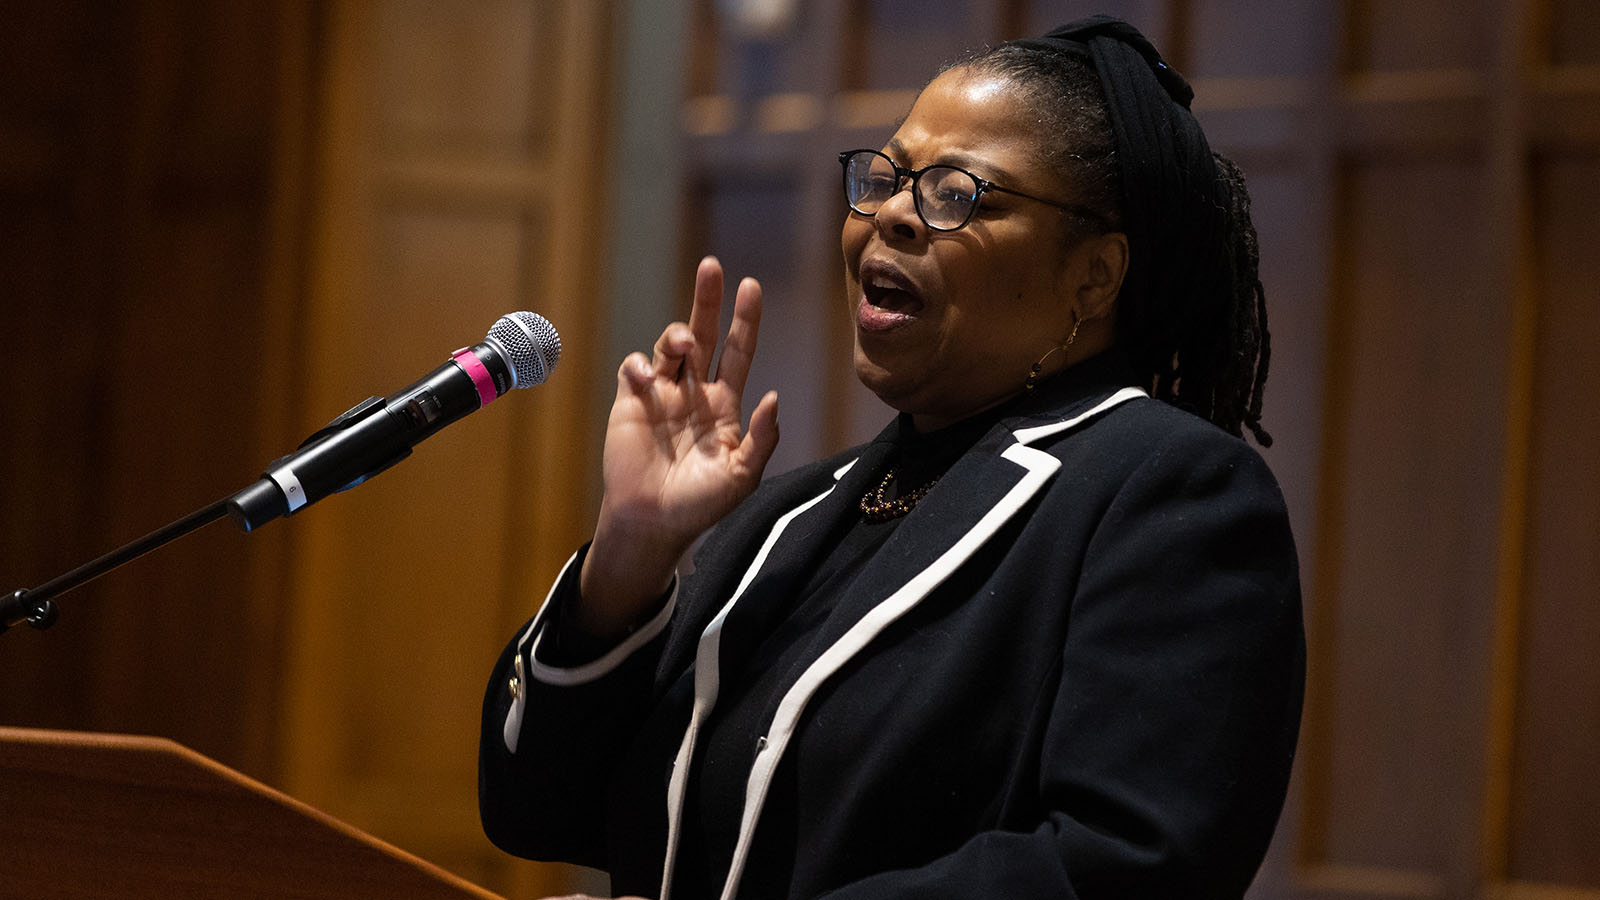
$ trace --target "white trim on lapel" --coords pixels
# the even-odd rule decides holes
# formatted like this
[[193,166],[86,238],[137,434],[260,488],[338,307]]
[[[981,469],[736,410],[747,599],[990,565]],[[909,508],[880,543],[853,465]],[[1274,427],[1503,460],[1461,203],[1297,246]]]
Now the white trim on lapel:
[[765,563],[772,549],[791,522],[830,495],[837,486],[838,481],[855,464],[853,460],[834,472],[835,483],[825,491],[786,513],[777,520],[729,599],[702,633],[697,649],[694,667],[695,698],[690,719],[673,765],[667,796],[668,832],[660,900],[669,900],[680,834],[683,805],[689,772],[699,731],[706,717],[714,706],[719,692],[719,664],[721,631],[728,616]]
[[1071,418],[1057,422],[1017,430],[1013,432],[1020,444],[1029,445],[1038,440],[1070,429],[1093,417],[1124,402],[1148,397],[1147,391],[1134,387],[1124,387],[1087,411]]

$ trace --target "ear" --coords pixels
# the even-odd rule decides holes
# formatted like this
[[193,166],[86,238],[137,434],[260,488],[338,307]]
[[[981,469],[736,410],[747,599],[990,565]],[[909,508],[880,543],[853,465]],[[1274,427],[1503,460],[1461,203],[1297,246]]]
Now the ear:
[[1080,319],[1089,320],[1104,316],[1109,318],[1118,296],[1129,262],[1129,249],[1126,235],[1118,232],[1086,237],[1073,251],[1078,275],[1073,293],[1073,305]]

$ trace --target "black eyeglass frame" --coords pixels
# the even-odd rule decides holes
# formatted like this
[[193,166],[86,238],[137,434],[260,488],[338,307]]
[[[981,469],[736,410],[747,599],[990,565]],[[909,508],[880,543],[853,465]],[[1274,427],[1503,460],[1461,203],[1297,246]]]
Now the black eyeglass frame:
[[[883,200],[885,204],[899,191],[904,180],[910,179],[914,206],[919,218],[929,229],[941,232],[953,232],[965,227],[980,207],[983,195],[988,192],[1005,193],[1040,202],[1098,223],[1104,219],[1100,214],[1086,206],[1059,203],[1045,198],[1001,186],[960,167],[947,164],[933,164],[914,171],[900,165],[882,151],[869,148],[861,148],[839,152],[846,203],[852,211],[867,217],[875,217],[876,211],[868,212],[857,207],[851,198],[850,183],[850,169],[851,159],[863,153],[881,158],[891,166],[897,178],[896,190]],[[977,185],[966,216],[954,226],[937,226],[929,221],[922,208],[923,201],[919,182],[925,173],[937,169],[949,169],[967,176]]]

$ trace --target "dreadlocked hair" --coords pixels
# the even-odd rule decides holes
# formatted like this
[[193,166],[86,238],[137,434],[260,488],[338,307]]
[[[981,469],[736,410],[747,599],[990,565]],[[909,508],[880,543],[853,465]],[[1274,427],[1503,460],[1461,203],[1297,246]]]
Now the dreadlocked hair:
[[1218,153],[1212,155],[1229,202],[1227,244],[1231,252],[1231,293],[1229,307],[1231,315],[1225,336],[1228,351],[1222,363],[1214,388],[1211,420],[1239,436],[1241,423],[1262,447],[1271,446],[1272,438],[1261,426],[1263,397],[1271,355],[1265,294],[1259,275],[1259,247],[1257,234],[1250,215],[1250,199],[1243,174],[1233,161]]
[[[1217,273],[1209,289],[1148,294],[1137,303],[1123,297],[1117,304],[1117,343],[1152,396],[1205,418],[1231,434],[1242,437],[1246,428],[1261,447],[1271,446],[1272,438],[1261,425],[1263,394],[1271,357],[1264,290],[1259,277],[1259,248],[1244,176],[1232,160],[1213,152],[1219,197],[1227,199],[1216,220],[1224,259],[1214,260]],[[1093,64],[1076,54],[1002,43],[948,65],[1005,78],[1018,88],[1021,100],[1030,106],[1042,136],[1038,153],[1092,214],[1081,216],[1069,240],[1124,230],[1122,170],[1107,102]],[[1166,261],[1141,259],[1136,251],[1130,258],[1130,267],[1163,265]]]

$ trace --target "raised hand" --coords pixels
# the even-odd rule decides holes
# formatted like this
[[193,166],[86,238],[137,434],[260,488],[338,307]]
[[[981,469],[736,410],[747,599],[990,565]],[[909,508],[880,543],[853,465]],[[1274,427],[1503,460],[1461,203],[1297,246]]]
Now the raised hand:
[[724,284],[721,263],[709,256],[698,265],[690,322],[669,324],[655,344],[652,359],[632,353],[619,368],[617,394],[608,423],[603,462],[604,495],[594,540],[580,576],[584,603],[577,622],[594,636],[618,636],[645,616],[667,586],[677,560],[699,536],[755,489],[778,440],[776,392],[767,392],[754,410],[747,430],[741,423],[742,395],[756,346],[761,314],[761,288],[754,279],[746,278],[737,287],[733,318],[714,377],[710,368],[716,349]]

